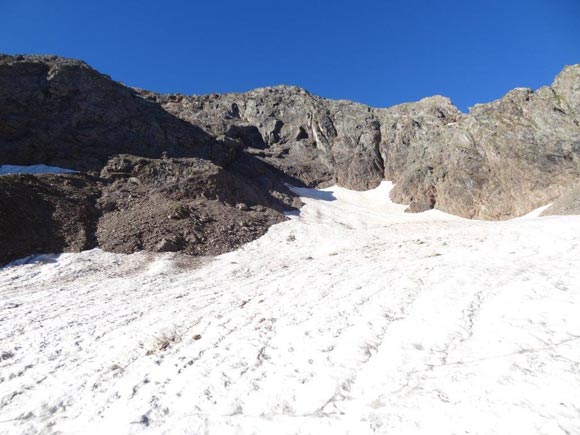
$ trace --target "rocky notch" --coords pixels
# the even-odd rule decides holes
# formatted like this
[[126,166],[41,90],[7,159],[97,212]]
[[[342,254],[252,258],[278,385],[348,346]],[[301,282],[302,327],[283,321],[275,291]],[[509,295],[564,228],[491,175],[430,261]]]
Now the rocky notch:
[[214,137],[198,127],[174,117],[157,105],[143,99],[134,90],[114,81],[80,61],[52,56],[14,56],[0,55],[0,164],[26,165],[34,162],[86,171],[99,171],[111,157],[120,154],[130,154],[159,159],[162,155],[177,157],[197,157],[211,160],[221,165],[227,165],[235,156],[237,143]]
[[86,175],[12,175],[0,177],[0,265],[35,253],[57,253],[65,251],[80,251],[96,247],[96,225],[99,214],[96,204],[101,192],[96,179]]
[[312,186],[335,184],[359,190],[375,187],[383,179],[393,180],[396,185],[391,197],[397,202],[410,204],[409,211],[423,211],[434,207],[453,214],[477,219],[504,219],[522,215],[557,198],[578,181],[580,173],[580,65],[565,68],[550,86],[537,90],[515,89],[498,101],[474,106],[469,114],[463,114],[446,98],[437,96],[384,109],[377,109],[346,101],[333,101],[314,96],[299,88],[284,86],[260,89],[243,94],[214,94],[203,96],[160,95],[142,91],[146,98],[159,103],[169,112],[214,134],[238,138],[253,153],[288,174]]
[[160,103],[167,111],[188,122],[200,126],[215,135],[223,135],[240,140],[248,151],[311,187],[335,184],[358,190],[364,190],[376,187],[383,179],[394,179],[402,170],[408,159],[414,157],[412,140],[425,131],[431,131],[458,120],[462,115],[445,97],[431,97],[416,103],[406,104],[387,109],[374,109],[364,105],[347,101],[333,101],[314,96],[299,87],[279,86],[254,90],[244,94],[214,94],[203,96],[160,95],[145,91],[141,91],[146,99]]

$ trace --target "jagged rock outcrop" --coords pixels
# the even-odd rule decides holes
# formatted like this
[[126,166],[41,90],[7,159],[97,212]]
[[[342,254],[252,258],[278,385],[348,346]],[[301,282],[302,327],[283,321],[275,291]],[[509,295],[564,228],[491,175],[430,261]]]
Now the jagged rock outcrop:
[[176,157],[198,157],[210,159],[223,166],[233,160],[238,145],[232,141],[217,139],[200,128],[176,118],[157,105],[147,101],[132,89],[114,81],[91,68],[83,62],[54,56],[14,56],[0,55],[0,162],[4,164],[27,164],[37,162],[84,171],[90,170],[99,171],[111,157],[123,153],[155,158],[165,155]]
[[35,253],[73,251],[98,247],[117,252],[132,252],[143,249],[154,251],[179,251],[199,255],[219,254],[235,248],[262,235],[271,225],[284,219],[283,212],[300,204],[284,183],[299,182],[244,151],[242,141],[226,136],[217,137],[170,114],[157,104],[148,101],[134,90],[126,87],[95,71],[82,62],[53,56],[0,56],[0,164],[28,164],[41,163],[89,172],[93,176],[3,176],[0,197],[0,264]]
[[[382,109],[346,101],[335,101],[317,97],[298,87],[278,86],[237,94],[195,96],[167,95],[125,87],[79,61],[50,56],[0,56],[0,164],[44,164],[86,171],[91,175],[28,178],[8,177],[2,180],[5,189],[1,201],[22,197],[0,213],[0,245],[14,244],[11,228],[18,224],[19,216],[30,215],[23,228],[46,221],[42,236],[3,256],[0,262],[32,253],[83,249],[96,246],[122,253],[138,250],[179,251],[200,255],[224,252],[261,235],[268,226],[283,219],[281,212],[300,205],[285,184],[320,186],[335,184],[358,190],[373,188],[385,178],[395,182],[392,199],[409,205],[409,211],[417,212],[434,208],[465,217],[483,219],[503,219],[521,215],[556,199],[579,183],[580,171],[580,65],[565,68],[550,87],[514,90],[495,102],[473,106],[469,114],[463,114],[446,98],[438,96]],[[37,211],[31,198],[39,198]],[[65,210],[84,210],[81,215]]]
[[111,159],[101,174],[102,179],[109,182],[104,186],[98,205],[101,212],[96,233],[98,245],[104,249],[115,252],[133,252],[141,250],[158,251],[179,251],[195,255],[217,255],[236,248],[264,234],[270,226],[285,219],[282,212],[288,208],[293,199],[280,193],[275,197],[258,183],[222,168],[206,160],[192,158],[172,159],[152,159],[124,155]]
[[290,175],[310,186],[337,184],[353,189],[364,190],[375,187],[385,178],[393,179],[401,172],[404,165],[414,151],[411,141],[436,127],[440,127],[457,120],[462,115],[447,98],[439,97],[427,98],[419,102],[402,105],[387,109],[374,109],[364,105],[348,101],[334,101],[314,96],[299,87],[278,86],[254,90],[244,94],[214,94],[203,96],[160,95],[142,90],[144,97],[159,103],[169,112],[184,120],[200,126],[216,135],[223,135],[239,139],[250,152]]

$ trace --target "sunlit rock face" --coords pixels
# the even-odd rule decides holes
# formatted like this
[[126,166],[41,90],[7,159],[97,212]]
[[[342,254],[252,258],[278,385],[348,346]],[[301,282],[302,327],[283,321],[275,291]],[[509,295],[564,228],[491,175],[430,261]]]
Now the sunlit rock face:
[[309,185],[336,184],[358,190],[373,188],[384,178],[396,182],[393,199],[410,205],[410,211],[422,211],[433,207],[465,217],[487,219],[504,219],[524,214],[558,197],[579,179],[580,167],[580,66],[565,67],[551,86],[533,91],[529,89],[514,89],[498,101],[474,106],[468,115],[462,114],[446,97],[434,96],[417,102],[379,109],[347,101],[333,101],[314,96],[300,88],[285,86],[259,89],[243,94],[216,94],[189,97],[146,94],[176,116],[206,129],[216,135],[228,135],[240,139],[250,151]]

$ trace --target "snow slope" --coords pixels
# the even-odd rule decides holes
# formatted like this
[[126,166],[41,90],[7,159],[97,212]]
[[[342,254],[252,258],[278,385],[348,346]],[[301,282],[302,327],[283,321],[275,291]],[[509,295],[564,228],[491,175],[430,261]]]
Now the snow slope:
[[48,166],[43,164],[39,164],[37,165],[22,166],[14,165],[0,165],[0,176],[4,175],[17,174],[58,174],[77,173],[74,170],[57,167]]
[[82,433],[339,434],[563,434],[580,433],[580,217],[523,218],[505,222],[468,221],[435,211],[409,215],[388,200],[388,182],[371,192],[353,192],[334,187],[323,191],[299,189],[306,204],[297,217],[271,228],[265,236],[235,252],[211,259],[194,260],[170,254],[116,255],[95,250],[76,254],[36,257],[0,270],[0,433]]

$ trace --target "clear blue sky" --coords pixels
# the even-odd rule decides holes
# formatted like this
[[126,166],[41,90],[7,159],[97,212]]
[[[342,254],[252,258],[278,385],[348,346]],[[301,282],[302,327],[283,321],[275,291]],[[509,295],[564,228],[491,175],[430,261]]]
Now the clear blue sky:
[[494,100],[515,86],[538,87],[549,83],[565,64],[580,63],[580,0],[359,0],[355,1],[279,0],[264,1],[202,0],[113,0],[0,0],[0,52],[56,54],[85,60],[95,68],[126,84],[162,92],[201,93],[236,91],[277,84],[295,84],[324,97],[350,99],[376,106],[386,106],[435,94],[447,95],[463,110],[475,103]]

